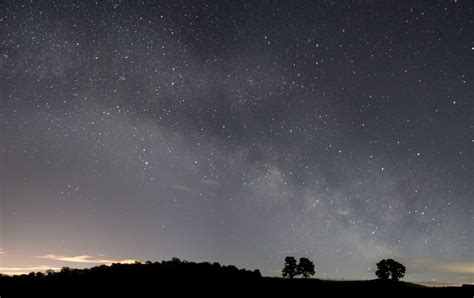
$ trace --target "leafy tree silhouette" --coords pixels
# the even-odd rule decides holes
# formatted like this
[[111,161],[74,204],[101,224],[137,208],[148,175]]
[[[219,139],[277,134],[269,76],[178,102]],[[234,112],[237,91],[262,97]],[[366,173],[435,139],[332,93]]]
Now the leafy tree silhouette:
[[298,267],[296,259],[292,256],[287,256],[285,259],[284,267],[282,270],[282,275],[284,278],[288,278],[293,279],[298,273]]
[[48,269],[45,271],[46,275],[51,276],[53,276],[55,273],[55,271],[51,269]]
[[397,281],[402,278],[404,277],[406,270],[405,266],[391,259],[388,260],[388,261],[390,269],[392,280],[396,280]]
[[377,268],[376,272],[375,273],[378,278],[384,280],[388,280],[390,275],[389,269],[387,264],[387,260],[383,259],[376,264]]
[[292,279],[296,276],[301,275],[305,278],[307,278],[315,274],[314,267],[314,263],[307,258],[301,257],[298,264],[296,260],[293,256],[287,256],[285,259],[284,267],[282,270],[282,275],[284,278],[288,278]]
[[388,280],[390,276],[392,278],[390,279],[397,281],[402,278],[404,277],[406,270],[405,266],[400,263],[399,263],[392,259],[383,259],[376,264],[377,268],[376,272],[375,273],[378,278],[384,280]]
[[65,266],[66,267],[62,267],[60,271],[61,273],[66,274],[71,272],[73,270],[69,267]]
[[314,263],[307,258],[302,258],[304,257],[300,258],[299,263],[297,267],[297,273],[298,275],[302,275],[305,278],[307,278],[315,274],[314,265]]

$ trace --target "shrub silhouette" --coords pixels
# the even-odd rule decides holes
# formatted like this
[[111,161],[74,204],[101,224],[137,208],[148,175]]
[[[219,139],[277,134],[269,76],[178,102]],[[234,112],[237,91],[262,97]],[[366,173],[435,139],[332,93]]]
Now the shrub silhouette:
[[287,256],[285,259],[284,267],[282,270],[282,275],[284,278],[288,278],[293,279],[298,273],[298,267],[297,262],[295,258],[291,256]]
[[315,274],[314,265],[314,263],[307,258],[300,258],[299,263],[297,267],[297,271],[298,275],[301,275],[305,278],[307,278]]
[[404,277],[406,270],[405,266],[400,263],[397,262],[392,259],[383,259],[376,264],[377,268],[376,272],[375,273],[378,278],[384,280],[388,280],[391,276],[391,279],[397,281],[402,278]]

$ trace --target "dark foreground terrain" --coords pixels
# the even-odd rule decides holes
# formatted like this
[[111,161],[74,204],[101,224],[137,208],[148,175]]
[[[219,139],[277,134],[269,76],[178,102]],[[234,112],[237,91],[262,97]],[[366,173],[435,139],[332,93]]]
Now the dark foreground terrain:
[[290,279],[262,277],[258,270],[253,271],[238,269],[234,266],[222,266],[217,263],[192,263],[176,259],[157,263],[115,264],[111,266],[101,266],[88,269],[72,269],[65,267],[60,272],[36,273],[19,276],[0,276],[0,298],[17,297],[163,297],[178,296],[215,297],[254,296],[268,297],[272,296],[281,297],[296,297],[301,294],[307,297],[442,297],[473,297],[474,291],[473,286],[432,288],[404,282],[397,282],[377,280],[363,281],[324,281],[316,279]]

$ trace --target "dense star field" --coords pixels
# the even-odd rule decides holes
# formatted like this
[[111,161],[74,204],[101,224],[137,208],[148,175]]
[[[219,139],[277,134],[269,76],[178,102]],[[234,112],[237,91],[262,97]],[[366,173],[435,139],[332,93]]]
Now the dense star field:
[[210,260],[252,269],[259,268],[263,275],[279,276],[285,255],[306,256],[315,262],[316,278],[374,279],[375,263],[383,258],[395,258],[407,266],[406,281],[445,284],[474,283],[474,223],[472,134],[474,27],[474,4],[470,1],[452,1],[148,1],[3,1],[0,5],[0,272],[8,274],[68,266],[84,267],[124,260],[164,260],[174,256],[195,261]]

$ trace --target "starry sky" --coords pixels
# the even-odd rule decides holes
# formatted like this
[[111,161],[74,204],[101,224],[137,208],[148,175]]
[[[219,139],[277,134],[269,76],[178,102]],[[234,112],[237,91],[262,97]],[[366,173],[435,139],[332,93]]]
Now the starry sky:
[[14,273],[66,266],[88,267],[115,261],[169,259],[174,256],[193,261],[214,261],[259,270],[265,275],[280,276],[284,256],[309,257],[316,263],[316,278],[372,279],[376,261],[391,256],[407,266],[407,281],[444,284],[474,283],[474,208],[472,178],[472,120],[474,32],[474,4],[467,1],[182,1],[1,1],[0,6],[0,273]]

